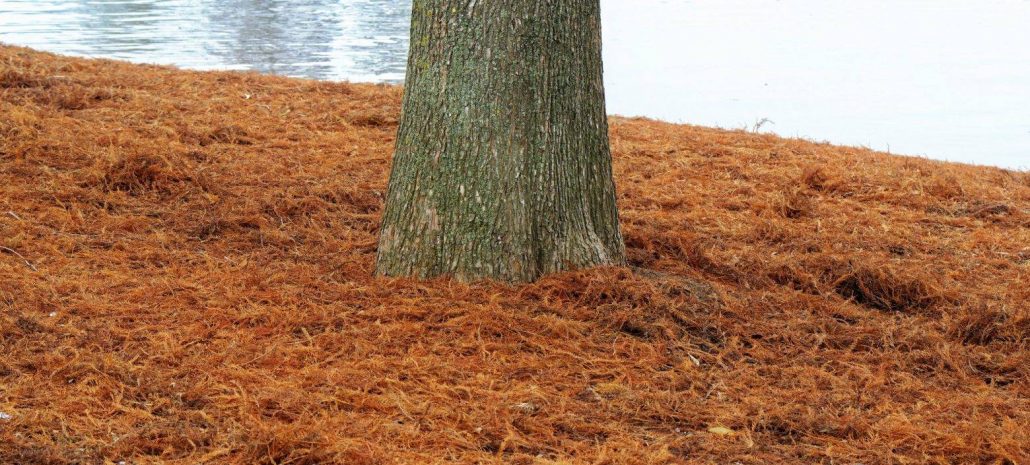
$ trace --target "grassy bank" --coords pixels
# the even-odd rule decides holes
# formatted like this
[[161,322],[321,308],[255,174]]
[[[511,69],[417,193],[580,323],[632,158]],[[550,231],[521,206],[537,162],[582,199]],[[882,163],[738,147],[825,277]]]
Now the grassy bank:
[[610,121],[622,223],[633,267],[566,273],[521,287],[372,279],[377,228],[402,93],[398,87],[326,83],[240,73],[209,73],[69,58],[0,45],[0,413],[0,463],[452,463],[1026,464],[1030,448],[1030,174],[950,164],[770,136],[615,117]]

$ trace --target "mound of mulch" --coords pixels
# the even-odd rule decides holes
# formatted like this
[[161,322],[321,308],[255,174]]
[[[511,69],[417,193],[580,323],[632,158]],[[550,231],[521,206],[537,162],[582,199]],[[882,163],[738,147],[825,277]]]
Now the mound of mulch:
[[401,92],[399,87],[330,83],[239,73],[209,73],[65,57],[0,46],[0,464],[172,463],[289,464],[435,463],[730,464],[1027,464],[1030,444],[1030,174],[952,164],[764,135],[614,117],[610,122],[622,221],[632,267],[563,273],[526,286],[378,279],[370,276]]

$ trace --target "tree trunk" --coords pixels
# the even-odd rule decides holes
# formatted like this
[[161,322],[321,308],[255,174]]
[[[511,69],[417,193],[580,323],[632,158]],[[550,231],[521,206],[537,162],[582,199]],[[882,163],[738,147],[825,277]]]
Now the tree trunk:
[[451,276],[464,281],[486,279],[525,283],[550,272],[594,266],[624,263],[624,248],[618,223],[603,91],[599,0],[414,0],[410,52],[402,114],[377,255],[377,274],[420,277]]

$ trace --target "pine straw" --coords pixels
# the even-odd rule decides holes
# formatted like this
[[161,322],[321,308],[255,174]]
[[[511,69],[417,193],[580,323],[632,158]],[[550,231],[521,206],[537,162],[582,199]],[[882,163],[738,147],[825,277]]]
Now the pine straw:
[[1030,453],[1030,174],[950,164],[770,136],[613,117],[612,136],[623,226],[633,267],[566,273],[521,287],[375,279],[370,276],[401,91],[398,87],[327,83],[239,73],[207,73],[70,58],[0,46],[0,413],[0,463],[344,464],[379,463],[702,463],[1027,464]]

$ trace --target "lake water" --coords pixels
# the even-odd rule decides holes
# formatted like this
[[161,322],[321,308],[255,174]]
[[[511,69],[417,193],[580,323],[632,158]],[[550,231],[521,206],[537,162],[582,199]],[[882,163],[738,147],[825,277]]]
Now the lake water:
[[[935,158],[1024,169],[1030,168],[1030,0],[603,0],[606,79],[609,113],[647,116],[670,121],[732,128],[753,127],[763,119],[762,131]],[[0,0],[0,41],[67,54],[176,65],[196,69],[240,69],[332,80],[402,82],[405,68],[410,0]]]

